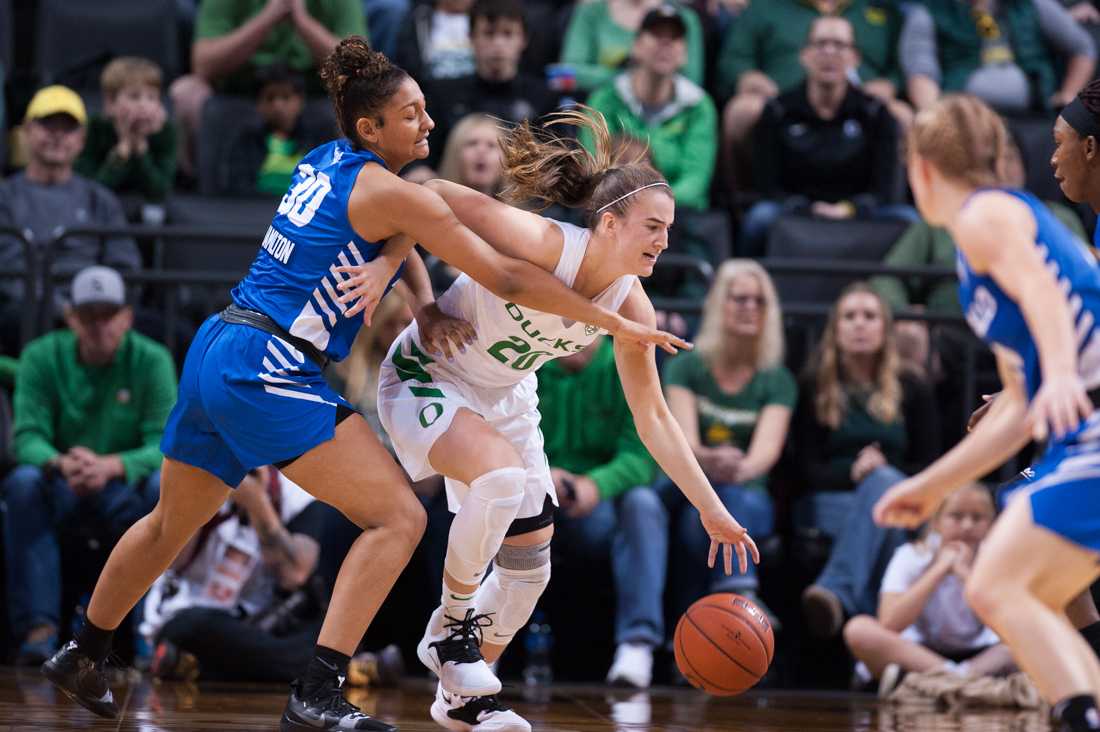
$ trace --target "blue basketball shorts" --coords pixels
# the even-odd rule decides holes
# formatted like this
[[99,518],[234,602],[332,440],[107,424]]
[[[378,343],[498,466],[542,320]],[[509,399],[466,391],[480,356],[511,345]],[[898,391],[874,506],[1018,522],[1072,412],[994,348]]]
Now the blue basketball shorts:
[[1034,523],[1047,529],[1087,549],[1100,553],[1100,418],[1097,412],[1075,435],[1067,439],[1053,442],[1039,460],[998,491],[998,503],[1002,508],[1017,496],[1030,499]]
[[203,323],[189,348],[180,379],[178,400],[168,419],[161,446],[164,456],[206,470],[235,488],[252,468],[292,460],[334,437],[338,406],[341,412],[354,409],[326,383],[319,366],[283,339],[247,325],[225,323],[216,313]]

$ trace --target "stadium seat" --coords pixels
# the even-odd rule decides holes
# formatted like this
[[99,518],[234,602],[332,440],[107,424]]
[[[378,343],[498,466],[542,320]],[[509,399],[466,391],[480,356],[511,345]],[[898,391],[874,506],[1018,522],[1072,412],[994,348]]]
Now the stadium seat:
[[242,276],[252,261],[279,202],[272,198],[215,198],[191,195],[177,195],[169,199],[167,210],[167,224],[222,231],[231,236],[194,239],[165,237],[159,262],[161,268],[166,269],[208,272],[224,272],[233,277]]
[[95,0],[41,0],[37,14],[35,68],[40,84],[62,83],[79,90],[98,88],[100,71],[111,58],[121,55],[144,56],[160,65],[167,83],[179,73],[178,39],[175,21],[176,9],[174,0]]
[[[768,258],[781,258],[818,259],[833,261],[881,262],[888,250],[910,224],[904,221],[886,220],[865,221],[861,220],[840,221],[789,215],[780,217],[770,229],[766,250]],[[787,274],[777,271],[771,271],[781,302],[831,304],[852,278],[850,274],[827,276],[822,273]]]
[[197,173],[199,193],[205,196],[213,196],[229,191],[229,176],[231,172],[227,164],[229,147],[237,140],[246,126],[260,122],[255,101],[247,97],[220,95],[214,95],[207,100],[203,107],[197,141]]

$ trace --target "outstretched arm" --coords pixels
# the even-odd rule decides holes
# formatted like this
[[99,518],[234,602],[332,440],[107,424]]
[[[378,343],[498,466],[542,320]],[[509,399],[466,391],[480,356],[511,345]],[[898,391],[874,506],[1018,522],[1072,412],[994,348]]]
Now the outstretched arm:
[[[741,572],[747,571],[748,553],[754,562],[759,562],[759,554],[755,544],[747,532],[727,511],[710,484],[694,456],[692,449],[668,407],[663,395],[657,371],[652,347],[616,340],[614,344],[616,361],[625,396],[634,418],[638,434],[652,456],[700,513],[701,519],[712,542],[709,563],[713,565],[719,545],[725,544],[724,555],[727,573],[731,572],[731,547],[737,551]],[[654,309],[638,282],[620,310],[625,317],[652,325],[655,321]]]
[[381,218],[393,231],[407,234],[437,256],[460,269],[502,299],[600,327],[621,338],[659,345],[670,353],[690,345],[675,336],[636,323],[596,305],[559,281],[549,272],[529,262],[503,255],[461,223],[440,196],[428,189],[387,174],[384,179],[376,179],[373,185],[357,184],[349,204],[349,216],[356,231],[377,230]]
[[881,525],[915,528],[931,516],[942,501],[954,490],[985,475],[1006,461],[1026,445],[1031,439],[1027,418],[1027,400],[1018,362],[1018,356],[996,347],[999,371],[1005,387],[985,416],[956,446],[923,471],[891,488],[877,503],[873,512],[874,520]]

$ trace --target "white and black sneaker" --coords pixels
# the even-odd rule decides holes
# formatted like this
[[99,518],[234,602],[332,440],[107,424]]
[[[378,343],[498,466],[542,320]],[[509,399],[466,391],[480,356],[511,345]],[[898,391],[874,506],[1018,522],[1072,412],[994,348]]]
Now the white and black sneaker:
[[[491,626],[492,621],[487,614],[476,615],[474,609],[468,609],[461,620],[445,615],[441,605],[433,614],[417,649],[418,657],[427,668],[436,674],[448,692],[466,697],[478,697],[500,693],[501,684],[481,655],[480,645],[483,628]],[[433,634],[433,628],[442,628],[439,632]]]
[[516,713],[502,704],[496,695],[464,697],[446,692],[442,684],[437,684],[436,698],[431,707],[430,713],[433,719],[444,728],[456,732],[531,732],[531,725]]
[[398,728],[380,721],[364,713],[356,706],[347,701],[342,693],[340,684],[334,681],[324,687],[308,699],[302,698],[300,681],[296,681],[291,684],[292,692],[282,718],[280,728],[280,732],[293,732],[323,730],[346,732],[366,731],[371,732],[397,732]]

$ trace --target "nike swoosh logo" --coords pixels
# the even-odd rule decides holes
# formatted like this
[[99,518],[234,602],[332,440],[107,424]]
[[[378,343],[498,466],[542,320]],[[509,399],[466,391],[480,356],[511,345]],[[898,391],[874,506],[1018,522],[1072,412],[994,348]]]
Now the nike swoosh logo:
[[337,677],[339,682],[339,686],[343,686],[346,677],[343,675],[338,675]]
[[98,700],[99,702],[104,703],[113,703],[113,697],[112,693],[109,688]]
[[303,724],[318,728],[324,728],[326,722],[322,719],[315,720],[302,718],[294,720],[290,719],[285,713],[283,719],[287,723],[299,726],[303,725]]

